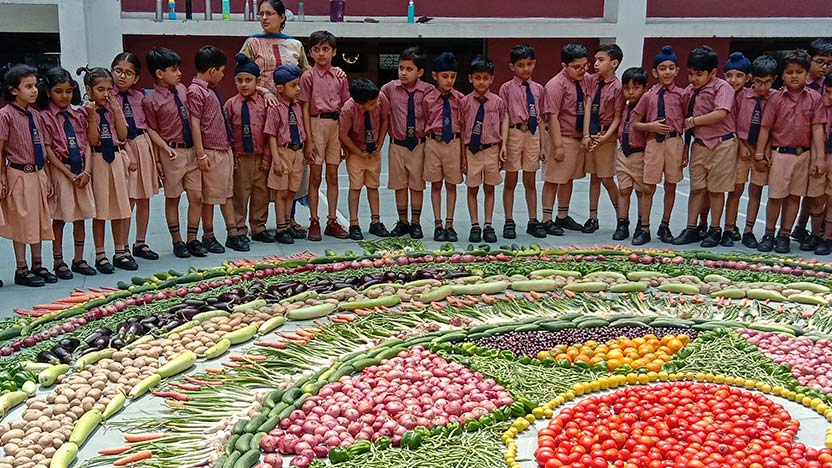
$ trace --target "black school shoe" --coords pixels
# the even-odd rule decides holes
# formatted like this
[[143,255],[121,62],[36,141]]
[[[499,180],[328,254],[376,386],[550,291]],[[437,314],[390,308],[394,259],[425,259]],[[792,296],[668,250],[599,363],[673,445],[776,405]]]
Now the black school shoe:
[[504,225],[503,232],[503,237],[507,239],[516,239],[516,226],[515,222],[511,219],[507,219]]
[[596,232],[599,228],[599,223],[597,219],[589,218],[582,227],[581,232],[586,233],[592,233]]
[[148,260],[159,260],[159,255],[154,251],[145,243],[139,244],[134,244],[132,248],[132,253],[134,257],[142,258]]
[[734,235],[736,234],[736,230],[732,230],[730,231],[723,231],[722,238],[719,244],[724,247],[734,247]]
[[[276,242],[275,236],[271,234],[267,229],[258,233],[252,235],[251,240],[264,243],[272,243]],[[248,238],[245,236],[242,237]]]
[[98,271],[103,274],[111,274],[115,271],[114,267],[106,257],[102,257],[95,260],[95,266]]
[[369,233],[379,237],[385,238],[390,236],[390,234],[383,223],[378,222],[376,223],[371,223],[369,229]]
[[[307,235],[306,231],[294,225],[290,225],[286,231],[292,238],[300,240],[302,239],[306,239]],[[275,237],[277,238],[277,234]]]
[[96,270],[89,265],[87,261],[83,259],[79,261],[72,261],[71,268],[70,266],[71,271],[85,276],[93,276],[97,275]]
[[45,280],[28,269],[18,269],[15,271],[14,284],[30,287],[41,287],[45,285]]
[[629,221],[625,220],[618,220],[616,229],[611,239],[618,241],[626,239],[630,236],[629,227]]
[[295,237],[290,233],[288,227],[288,229],[276,232],[275,237],[275,242],[282,244],[294,244]]
[[423,236],[423,232],[420,224],[418,223],[412,223],[411,222],[409,232],[410,230],[410,237],[413,239],[421,239],[425,236]]
[[225,253],[225,248],[217,241],[215,237],[207,237],[203,236],[202,240],[202,244],[209,253],[218,254]]
[[824,239],[823,238],[814,252],[817,255],[829,255],[832,251],[832,240]]
[[408,223],[398,220],[392,231],[390,231],[390,237],[402,237],[410,232],[410,228]]
[[795,226],[791,233],[791,237],[795,240],[802,242],[810,235],[805,226]]
[[349,238],[352,240],[356,240],[356,241],[364,239],[360,226],[356,225],[351,225],[353,226],[349,226]]
[[447,242],[457,242],[458,240],[458,235],[454,228],[450,227],[445,229],[446,236],[447,238]]
[[54,266],[54,273],[57,278],[63,280],[68,280],[73,279],[74,276],[68,265],[64,262],[60,262]]
[[649,232],[641,229],[634,233],[632,241],[632,245],[637,246],[643,245],[651,241],[651,236]]
[[699,234],[697,228],[685,228],[677,237],[673,239],[672,244],[675,245],[685,245],[699,242],[703,239]]
[[733,241],[740,241],[742,237],[737,228],[735,227],[731,232],[731,237]]
[[176,257],[181,258],[187,258],[191,257],[191,254],[185,244],[185,243],[180,241],[173,243],[173,253]]
[[750,249],[758,249],[759,243],[755,236],[753,232],[745,232],[742,236],[742,245]]
[[495,230],[492,225],[486,225],[483,231],[483,241],[487,243],[497,243],[497,238]]
[[527,226],[526,233],[536,238],[544,238],[547,236],[547,232],[543,224],[537,220],[534,219],[529,221]]
[[700,238],[700,241],[704,239],[707,234],[709,228],[708,225],[704,224],[699,224],[696,229],[696,231]]
[[818,246],[821,240],[819,236],[812,234],[811,233],[804,241],[800,242],[799,247],[800,251],[814,251]]
[[40,267],[30,271],[34,272],[33,273],[43,279],[45,283],[53,284],[58,282],[58,277],[48,270],[46,267],[40,266]]
[[774,243],[774,251],[777,253],[790,253],[790,240],[789,236],[785,235],[780,235],[775,238]]
[[225,246],[235,251],[240,252],[246,252],[250,251],[250,245],[243,240],[243,236],[238,235],[234,236],[228,237],[226,241]]
[[117,268],[129,271],[133,271],[138,270],[138,265],[135,260],[131,255],[127,255],[117,256],[115,254],[112,260],[112,264]]
[[561,228],[576,231],[583,231],[583,226],[578,223],[570,216],[566,216],[565,218],[555,218],[555,225]]
[[186,245],[187,250],[190,254],[196,257],[206,257],[208,252],[205,246],[198,240],[194,239],[195,240],[189,241]]
[[722,238],[722,230],[719,228],[710,227],[707,232],[705,238],[701,241],[700,246],[704,248],[711,248],[719,245]]
[[775,239],[773,234],[765,234],[758,244],[757,250],[761,252],[771,252],[774,247],[774,241]]
[[480,226],[472,226],[472,227],[469,234],[469,242],[481,242],[482,240],[482,230]]
[[553,220],[547,220],[542,223],[544,229],[548,235],[557,236],[564,236],[564,231],[561,227],[557,226]]
[[433,238],[433,240],[439,242],[443,242],[447,241],[447,233],[444,228],[440,227],[435,227]]
[[[670,244],[674,243],[675,238],[670,230],[668,226],[663,225],[659,227],[657,233],[657,237],[664,243]],[[640,223],[638,228],[637,226],[637,231],[640,227]]]

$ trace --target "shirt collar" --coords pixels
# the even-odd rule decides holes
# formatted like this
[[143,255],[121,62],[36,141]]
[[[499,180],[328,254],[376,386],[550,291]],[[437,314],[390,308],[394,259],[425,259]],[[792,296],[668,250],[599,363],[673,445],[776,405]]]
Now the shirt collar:
[[279,102],[287,107],[291,104],[294,105],[295,101],[287,99],[286,97],[280,94],[277,95]]
[[50,102],[48,107],[48,111],[53,115],[55,116],[60,115],[60,114],[65,111],[69,111],[72,115],[72,110],[70,106],[64,109],[59,108],[57,105],[52,102]]
[[[526,82],[516,75],[514,75],[511,82],[518,86],[523,86],[523,83]],[[528,80],[529,82],[532,80]]]
[[27,109],[25,109],[19,106],[16,102],[12,102],[11,105],[14,108],[19,112],[25,115],[28,115],[31,111],[31,106],[27,107]]
[[191,83],[201,87],[211,89],[209,88],[213,88],[208,82],[202,79],[198,78],[194,78]]
[[161,95],[166,97],[167,95],[172,94],[172,89],[167,87],[156,84],[154,87],[154,91],[159,92]]
[[805,85],[798,93],[794,93],[787,89],[784,84],[782,89],[785,96],[795,102],[801,99],[807,93],[811,92]]
[[319,77],[323,77],[324,75],[329,74],[333,76],[335,76],[334,72],[332,71],[332,67],[326,68],[321,66],[316,63],[313,67],[313,69]]

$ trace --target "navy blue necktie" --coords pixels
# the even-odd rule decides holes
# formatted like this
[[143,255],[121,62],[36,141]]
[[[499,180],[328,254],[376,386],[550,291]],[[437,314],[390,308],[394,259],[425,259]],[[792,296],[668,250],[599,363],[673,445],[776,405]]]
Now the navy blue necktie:
[[623,128],[622,143],[622,151],[626,157],[631,154],[631,150],[629,142],[630,121],[631,115],[634,105],[630,104],[627,108],[627,113],[625,119]]
[[831,152],[832,154],[832,131],[830,131],[830,133],[827,139],[826,146],[826,153],[830,154]]
[[528,116],[529,114],[528,125],[529,131],[534,135],[538,126],[538,115],[537,113],[535,99],[528,81],[522,83],[525,88],[527,108],[528,108]]
[[442,133],[442,139],[446,144],[453,140],[452,121],[452,112],[451,108],[450,99],[451,96],[449,92],[448,94],[442,95],[443,103]]
[[600,107],[602,90],[606,83],[603,79],[598,82],[598,87],[593,98],[590,116],[590,134],[595,135],[599,134],[601,126],[600,119]]
[[130,103],[128,98],[129,94],[128,92],[122,92],[118,94],[122,97],[122,106],[128,126],[128,139],[131,140],[135,139],[138,135],[138,131],[135,120],[132,107]]
[[366,153],[375,153],[377,147],[373,131],[371,116],[369,111],[364,111],[364,119],[365,137]]
[[297,147],[301,144],[301,142],[297,118],[293,108],[293,104],[289,102],[288,109],[288,115],[291,144]]
[[222,98],[219,93],[217,89],[212,87],[212,90],[216,96],[218,100],[221,112],[223,117],[226,130],[227,136],[229,142],[234,141],[234,136],[233,131],[230,120],[224,108],[224,104]]
[[193,146],[192,130],[191,130],[188,112],[180,98],[177,90],[175,87],[170,89],[174,96],[175,102],[177,106],[182,124],[182,132],[185,145],[189,148]]
[[807,85],[809,88],[814,90],[820,92],[821,88],[821,86],[819,83],[815,82],[812,82]]
[[487,99],[482,97],[478,98],[479,102],[479,107],[477,111],[470,141],[468,146],[470,151],[475,154],[480,151],[481,145],[485,110],[484,106]]
[[756,145],[761,127],[762,113],[762,97],[758,96],[754,98],[756,102],[751,119],[748,133],[747,142],[751,145]]
[[[666,88],[662,87],[658,92],[658,101],[657,120],[665,120],[666,116],[665,98]],[[655,138],[657,142],[662,143],[665,139],[665,134],[657,134]]]
[[582,134],[584,125],[584,117],[585,113],[584,100],[585,99],[582,87],[580,82],[574,81],[576,89],[576,95],[577,99],[576,108],[576,130]]
[[106,108],[100,108],[95,111],[99,114],[99,126],[100,144],[101,152],[105,161],[109,163],[113,162],[115,158],[115,147],[112,134],[111,127],[106,118]]
[[73,125],[70,118],[70,112],[65,110],[65,111],[60,112],[64,119],[64,130],[67,141],[69,152],[70,169],[73,174],[77,175],[83,172],[83,161],[80,149],[78,145],[77,136]]
[[[695,104],[696,99],[702,88],[696,88],[693,93],[690,100],[687,111],[687,117],[693,117]],[[694,136],[694,128],[692,127],[685,132],[685,145],[690,144]]]
[[32,141],[35,159],[35,163],[39,170],[43,168],[45,163],[44,150],[37,126],[34,119],[34,115],[29,109],[20,109],[27,115],[28,119],[31,139]]
[[406,129],[405,146],[412,152],[418,144],[418,141],[416,135],[416,122],[415,99],[415,91],[411,92],[408,92],[407,114],[406,121]]
[[246,98],[242,101],[241,112],[241,122],[242,130],[241,128],[243,151],[248,154],[254,154],[254,145],[251,124],[250,111],[248,105],[248,99]]

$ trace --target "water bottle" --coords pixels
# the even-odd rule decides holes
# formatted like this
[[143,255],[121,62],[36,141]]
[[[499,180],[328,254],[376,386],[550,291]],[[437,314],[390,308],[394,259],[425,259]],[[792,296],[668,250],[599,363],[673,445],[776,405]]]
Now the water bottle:
[[257,0],[245,0],[250,3],[249,13],[247,16],[249,21],[256,21],[257,11]]
[[212,15],[211,0],[205,0],[204,16],[205,20],[212,20]]
[[169,14],[168,16],[169,20],[176,20],[176,16],[175,7],[176,3],[175,0],[169,0],[168,2]]
[[162,22],[163,20],[163,4],[162,0],[156,0],[156,4],[155,19],[156,22]]
[[343,22],[344,20],[345,0],[330,0],[330,22]]
[[186,7],[185,5],[186,13],[186,20],[192,20],[193,18],[193,13],[192,0],[186,0]]
[[410,23],[414,23],[415,21],[415,8],[414,1],[410,0],[408,4],[407,13],[407,22]]
[[302,1],[298,3],[298,20],[302,22],[305,21],[304,4]]
[[250,4],[248,0],[244,0],[244,12],[243,17],[244,21],[251,21],[250,18]]
[[222,0],[222,12],[223,20],[227,21],[230,20],[230,0]]

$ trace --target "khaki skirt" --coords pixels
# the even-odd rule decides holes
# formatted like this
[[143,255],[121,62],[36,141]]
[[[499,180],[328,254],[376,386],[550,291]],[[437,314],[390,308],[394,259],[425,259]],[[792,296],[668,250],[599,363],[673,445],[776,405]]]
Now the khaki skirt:
[[71,179],[67,177],[61,172],[53,169],[51,180],[53,188],[53,196],[49,200],[49,204],[51,211],[52,219],[68,222],[90,219],[94,218],[96,214],[92,185],[92,180],[83,188],[79,188],[74,185]]
[[113,220],[131,218],[131,210],[128,189],[128,156],[122,151],[117,151],[113,163],[107,163],[103,158],[102,153],[93,152],[91,165],[92,183],[96,212],[95,219],[104,220]]
[[137,162],[137,167],[136,171],[128,172],[129,182],[129,198],[134,199],[147,199],[158,193],[160,188],[159,178],[155,163],[155,158],[153,149],[153,145],[148,134],[145,133],[132,140],[128,140],[125,149],[128,155]]
[[49,205],[47,199],[49,180],[44,170],[28,173],[8,167],[7,172],[7,196],[0,204],[5,222],[0,223],[0,236],[25,244],[35,244],[47,239],[52,241],[53,237]]

